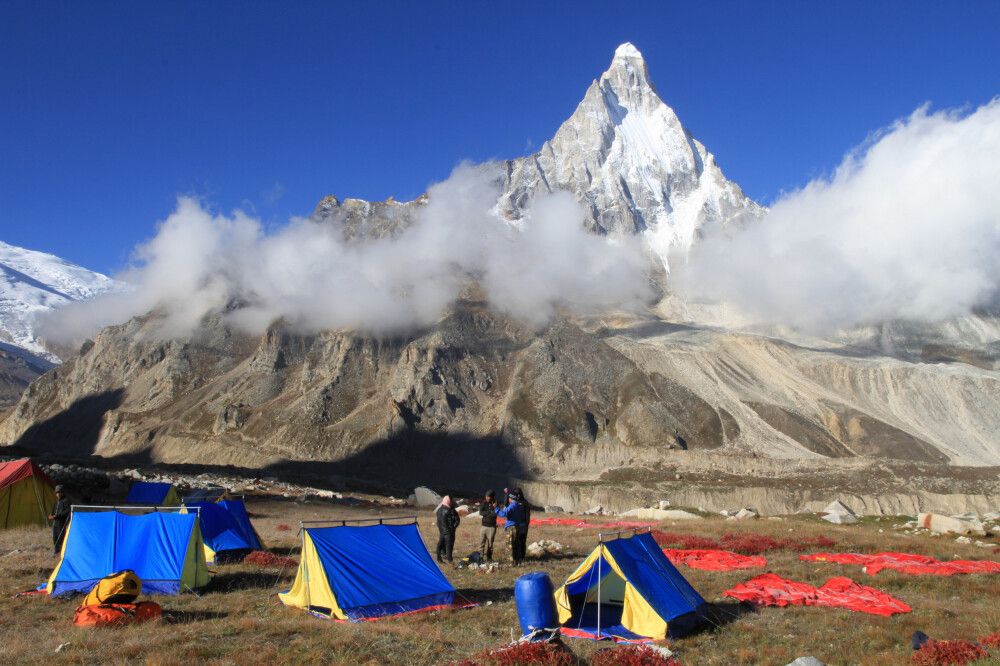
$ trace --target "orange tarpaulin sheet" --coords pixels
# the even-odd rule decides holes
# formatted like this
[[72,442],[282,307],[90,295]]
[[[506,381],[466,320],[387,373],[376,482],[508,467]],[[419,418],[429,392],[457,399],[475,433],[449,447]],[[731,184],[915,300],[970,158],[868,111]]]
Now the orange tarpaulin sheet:
[[789,605],[821,606],[843,608],[854,611],[886,616],[910,612],[911,608],[905,603],[877,589],[861,585],[846,577],[830,578],[823,586],[816,588],[806,583],[788,580],[774,574],[768,573],[755,577],[724,592],[725,596],[757,604],[783,607]]
[[674,549],[666,548],[662,551],[674,565],[682,563],[691,568],[714,571],[726,571],[767,566],[767,561],[765,557],[743,555],[723,550],[701,549]]
[[861,565],[866,574],[873,575],[884,569],[915,575],[926,575],[949,576],[957,574],[992,573],[1000,573],[1000,562],[984,560],[959,560],[943,561],[927,556],[906,553],[885,552],[874,554],[836,553],[818,553],[799,556],[800,560],[806,561]]

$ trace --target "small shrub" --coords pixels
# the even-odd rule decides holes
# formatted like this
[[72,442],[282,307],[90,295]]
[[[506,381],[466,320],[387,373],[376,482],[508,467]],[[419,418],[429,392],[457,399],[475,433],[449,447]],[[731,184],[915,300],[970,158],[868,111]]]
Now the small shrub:
[[987,651],[981,646],[970,641],[960,640],[929,640],[918,650],[913,653],[912,659],[913,663],[919,666],[959,666],[970,663],[987,656]]
[[263,567],[297,567],[298,563],[295,559],[277,555],[268,551],[259,550],[250,552],[244,559],[242,563]]
[[286,524],[279,524],[275,527],[276,531],[290,531],[290,526]]
[[983,645],[989,648],[996,648],[1000,649],[1000,630],[979,638],[979,642]]
[[539,643],[523,642],[510,645],[505,647],[482,652],[469,659],[453,663],[452,666],[572,666],[575,662],[573,655],[562,643]]
[[681,666],[679,662],[672,657],[667,657],[645,645],[630,645],[601,650],[594,654],[591,664],[595,666]]

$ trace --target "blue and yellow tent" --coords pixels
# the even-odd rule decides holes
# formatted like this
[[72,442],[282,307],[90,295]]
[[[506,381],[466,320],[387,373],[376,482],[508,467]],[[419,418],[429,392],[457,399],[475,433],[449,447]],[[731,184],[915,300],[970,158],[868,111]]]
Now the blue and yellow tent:
[[217,502],[186,502],[184,506],[190,509],[197,508],[199,514],[201,531],[204,544],[205,558],[208,563],[215,563],[221,559],[229,559],[239,557],[251,551],[262,549],[261,541],[251,523],[244,504],[242,500],[224,500]]
[[136,481],[131,487],[125,501],[129,504],[149,506],[176,506],[180,504],[180,500],[172,484],[163,482],[152,482]]
[[86,593],[101,579],[113,573],[128,569],[134,571],[142,581],[142,592],[149,594],[177,594],[186,589],[194,590],[207,584],[209,579],[197,513],[157,512],[140,515],[130,515],[114,511],[80,511],[73,508],[59,562],[49,579],[46,588],[48,593],[55,596],[77,592]]
[[601,542],[555,593],[560,622],[566,635],[593,638],[609,638],[619,641],[659,640],[686,632],[699,623],[704,600],[669,561],[648,532]]
[[306,609],[315,614],[337,620],[359,621],[454,606],[455,590],[434,562],[426,548],[415,523],[401,525],[381,524],[361,526],[304,527],[301,560],[292,588],[278,597],[285,605]]

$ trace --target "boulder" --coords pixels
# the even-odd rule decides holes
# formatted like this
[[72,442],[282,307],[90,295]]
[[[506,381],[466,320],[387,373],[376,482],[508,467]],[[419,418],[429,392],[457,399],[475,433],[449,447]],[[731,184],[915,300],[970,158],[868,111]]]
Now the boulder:
[[825,664],[814,657],[810,656],[805,656],[796,658],[786,666],[825,666]]
[[754,509],[750,508],[744,508],[727,519],[732,520],[745,520],[756,519],[760,517],[758,512]]
[[952,517],[927,512],[918,514],[917,523],[920,528],[927,529],[935,533],[975,534],[981,536],[985,536],[985,531],[980,520]]
[[591,508],[584,512],[584,515],[604,515],[604,510],[603,506],[598,505]]
[[642,520],[697,520],[701,518],[698,514],[680,509],[634,509],[621,515]]
[[849,507],[839,500],[834,500],[824,508],[823,513],[830,514],[846,515],[857,516]]
[[526,553],[529,557],[536,558],[541,558],[546,556],[559,554],[563,551],[564,546],[557,542],[549,540],[542,540],[534,542],[527,546]]
[[553,506],[545,506],[543,510],[546,513],[563,513],[565,512],[563,508],[559,506]]
[[441,502],[442,496],[429,488],[421,486],[414,489],[414,503],[419,508],[436,508]]
[[839,500],[834,500],[824,508],[822,519],[833,524],[851,524],[856,523],[858,519],[855,513],[847,506]]
[[662,510],[666,510],[670,508],[671,504],[670,500],[660,500],[657,504],[657,508],[661,509]]

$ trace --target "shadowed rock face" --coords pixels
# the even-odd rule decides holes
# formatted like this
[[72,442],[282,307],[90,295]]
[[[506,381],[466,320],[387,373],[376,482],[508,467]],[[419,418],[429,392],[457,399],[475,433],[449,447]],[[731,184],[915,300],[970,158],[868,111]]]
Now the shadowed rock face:
[[[998,416],[974,398],[998,383],[991,373],[972,368],[963,373],[882,360],[830,360],[830,355],[762,339],[646,321],[556,322],[543,331],[530,331],[475,300],[463,300],[433,328],[403,336],[377,337],[338,331],[303,336],[278,322],[261,336],[246,336],[212,316],[187,340],[159,341],[155,313],[105,330],[76,356],[33,383],[0,428],[0,438],[30,451],[254,468],[295,464],[297,469],[399,488],[429,481],[466,488],[503,479],[586,481],[621,487],[654,487],[675,475],[665,469],[703,470],[707,481],[721,468],[738,480],[748,458],[759,468],[767,458],[813,460],[822,475],[820,460],[866,458],[947,464],[952,452],[934,432],[959,432],[988,441]],[[953,402],[953,407],[921,419],[893,413],[890,405],[920,402],[906,392],[930,387],[936,387],[927,400]],[[964,412],[963,431],[949,430],[948,414]],[[848,386],[852,401],[834,399],[837,381]],[[782,475],[782,462],[776,461],[756,476]]]

